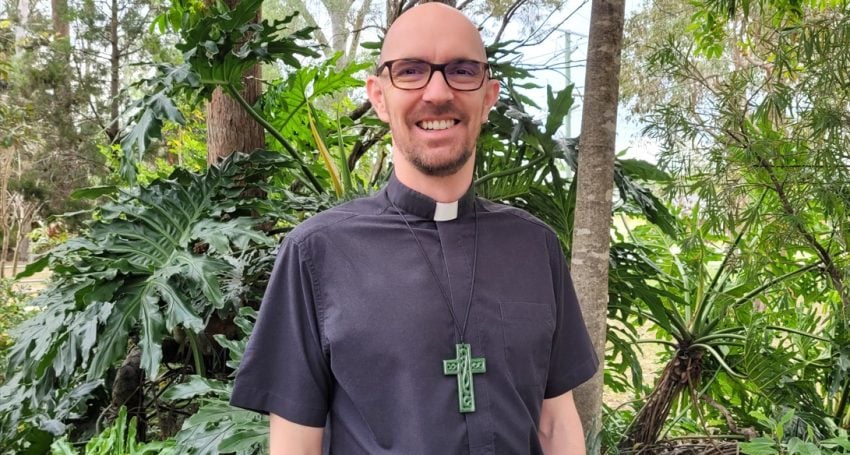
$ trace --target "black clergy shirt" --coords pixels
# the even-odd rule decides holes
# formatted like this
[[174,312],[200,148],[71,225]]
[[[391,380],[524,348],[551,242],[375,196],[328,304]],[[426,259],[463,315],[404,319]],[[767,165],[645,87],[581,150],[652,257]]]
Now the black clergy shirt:
[[[565,261],[555,234],[548,226],[522,210],[475,198],[471,189],[458,203],[457,219],[434,222],[435,201],[403,185],[393,175],[387,187],[372,197],[359,199],[313,216],[287,235],[282,246],[230,398],[234,406],[275,414],[298,424],[325,428],[326,445],[333,454],[541,454],[537,431],[542,400],[564,394],[592,376],[598,364],[583,322]],[[486,373],[473,375],[476,412],[459,413],[457,377],[444,375],[443,360],[455,358],[456,328],[440,288],[408,227],[390,202],[400,209],[421,242],[452,303],[458,324],[462,326],[471,285],[476,212],[479,241],[474,292],[464,341],[471,345],[472,357],[486,358]]]

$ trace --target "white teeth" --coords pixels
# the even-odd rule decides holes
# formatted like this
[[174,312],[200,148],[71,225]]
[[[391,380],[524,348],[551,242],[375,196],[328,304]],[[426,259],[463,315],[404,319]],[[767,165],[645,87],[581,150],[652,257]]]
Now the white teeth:
[[426,121],[420,122],[420,126],[424,129],[429,130],[442,130],[447,129],[453,126],[455,122],[452,120],[434,120],[432,121]]

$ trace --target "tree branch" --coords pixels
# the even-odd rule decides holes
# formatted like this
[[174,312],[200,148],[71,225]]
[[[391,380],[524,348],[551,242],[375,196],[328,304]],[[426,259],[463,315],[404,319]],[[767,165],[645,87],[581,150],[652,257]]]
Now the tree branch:
[[498,42],[501,41],[501,37],[505,30],[508,24],[515,13],[527,0],[516,0],[513,4],[509,6],[502,21],[500,28],[495,37],[494,42]]
[[369,10],[372,0],[364,0],[363,4],[357,13],[352,29],[352,39],[349,47],[348,56],[350,56],[349,60],[353,60],[360,41],[361,32],[363,29],[363,22],[365,21],[365,17]]
[[472,3],[472,0],[464,0],[461,4],[456,7],[459,10],[463,11],[468,5]]
[[357,120],[367,113],[372,107],[370,100],[366,100],[356,108],[352,112],[348,117],[353,121]]
[[326,57],[329,57],[333,55],[334,51],[323,31],[319,26],[313,15],[308,10],[303,0],[294,0],[299,14],[303,16],[308,25],[316,28],[315,33],[314,31],[317,40],[321,46]]
[[[364,139],[357,141],[354,145],[351,153],[348,158],[348,164],[349,170],[354,170],[359,159],[366,154],[366,152],[380,140],[388,131],[387,127],[383,127]],[[364,127],[361,131],[361,135],[365,134],[366,129]]]
[[836,266],[831,254],[802,223],[796,209],[793,207],[787,194],[783,183],[779,181],[770,162],[758,153],[754,152],[756,158],[759,164],[767,173],[776,194],[780,201],[783,210],[796,230],[816,252],[824,265],[827,274],[832,282],[834,287],[840,298],[845,309],[850,309],[850,297],[847,292],[843,280],[842,273]]

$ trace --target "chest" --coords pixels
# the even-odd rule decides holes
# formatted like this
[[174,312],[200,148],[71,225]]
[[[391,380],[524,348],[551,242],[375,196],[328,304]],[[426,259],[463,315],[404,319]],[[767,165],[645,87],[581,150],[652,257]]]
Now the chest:
[[477,340],[476,353],[482,350],[501,358],[506,350],[543,350],[552,336],[555,313],[555,285],[544,240],[495,229],[480,229],[477,249],[473,225],[446,224],[413,225],[413,234],[403,225],[371,230],[355,239],[333,242],[322,258],[318,300],[321,310],[323,330],[332,359],[339,362],[346,358],[346,368],[362,364],[387,366],[404,365],[411,356],[433,358],[438,362],[454,354],[455,342]]

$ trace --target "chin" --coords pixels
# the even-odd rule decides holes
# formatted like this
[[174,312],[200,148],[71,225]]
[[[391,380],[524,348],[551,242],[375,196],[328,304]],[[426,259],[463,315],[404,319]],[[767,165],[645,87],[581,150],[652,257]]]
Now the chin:
[[468,151],[463,151],[452,158],[447,160],[443,160],[439,162],[430,162],[423,160],[418,156],[412,156],[410,162],[415,168],[424,174],[433,177],[447,177],[455,174],[461,170],[470,160],[472,153]]

